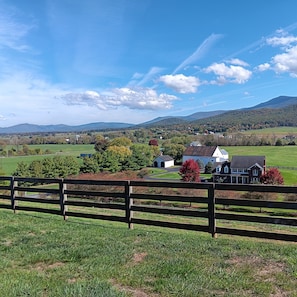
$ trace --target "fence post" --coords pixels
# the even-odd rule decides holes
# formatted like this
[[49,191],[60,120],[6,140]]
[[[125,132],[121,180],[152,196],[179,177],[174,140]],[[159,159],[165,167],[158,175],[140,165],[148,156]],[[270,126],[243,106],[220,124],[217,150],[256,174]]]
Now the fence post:
[[125,195],[126,213],[126,219],[128,224],[128,228],[131,229],[135,228],[134,227],[132,221],[133,216],[133,212],[131,209],[133,205],[133,198],[131,198],[132,188],[131,184],[130,186],[130,181],[127,181],[125,187]]
[[211,184],[209,188],[208,189],[208,216],[209,222],[209,233],[211,233],[212,237],[215,238],[217,237],[216,230],[215,210],[215,184]]
[[11,207],[14,213],[16,213],[16,198],[17,190],[16,192],[15,187],[19,186],[18,185],[18,184],[17,180],[16,182],[13,176],[10,179],[10,189],[11,203]]
[[66,200],[67,202],[67,194],[65,194],[65,191],[67,188],[66,184],[64,183],[64,179],[61,179],[59,182],[59,187],[60,203],[60,207],[61,213],[65,221],[68,218],[66,214],[67,210]]

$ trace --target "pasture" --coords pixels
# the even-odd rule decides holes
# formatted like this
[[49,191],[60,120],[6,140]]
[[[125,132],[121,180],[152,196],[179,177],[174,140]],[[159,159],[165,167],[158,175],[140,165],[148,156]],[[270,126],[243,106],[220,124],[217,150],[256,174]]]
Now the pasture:
[[297,136],[297,127],[287,127],[283,126],[285,127],[278,127],[261,129],[249,130],[242,132],[243,134],[250,135],[254,134],[254,135],[266,137],[264,136],[273,136],[281,138],[286,136],[289,135],[293,135]]
[[4,172],[7,175],[11,175],[14,170],[16,169],[17,165],[21,161],[28,164],[34,160],[38,160],[47,157],[51,157],[57,155],[69,156],[73,156],[77,157],[82,153],[87,153],[87,154],[95,152],[93,144],[79,144],[75,145],[67,144],[47,144],[43,145],[27,145],[31,150],[40,149],[44,152],[47,150],[52,154],[23,156],[3,157],[0,158],[0,171]]
[[114,297],[171,297],[250,296],[297,296],[297,255],[296,244],[273,241],[248,239],[224,236],[214,239],[201,232],[174,230],[155,227],[137,226],[136,230],[129,230],[119,223],[75,218],[64,221],[59,217],[39,213],[25,214],[21,212],[14,214],[6,210],[0,210],[1,237],[0,242],[0,249],[2,256],[0,263],[0,295],[8,297],[23,296],[72,297],[76,296],[93,297],[97,296]]

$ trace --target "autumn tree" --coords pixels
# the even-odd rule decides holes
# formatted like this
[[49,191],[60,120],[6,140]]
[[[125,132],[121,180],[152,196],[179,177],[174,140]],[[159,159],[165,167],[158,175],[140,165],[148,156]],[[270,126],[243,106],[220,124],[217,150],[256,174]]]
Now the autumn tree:
[[158,146],[158,141],[156,139],[152,139],[150,140],[149,141],[149,145],[154,146]]
[[117,137],[115,138],[108,143],[108,146],[115,146],[126,147],[130,147],[132,145],[132,141],[129,138],[125,137]]
[[183,153],[185,149],[185,146],[181,144],[177,144],[167,143],[163,145],[163,154],[166,155],[170,155],[173,159],[177,160],[177,161],[182,159]]
[[282,176],[280,172],[277,168],[269,168],[260,178],[260,182],[264,184],[276,184],[280,185],[284,184],[284,181]]
[[191,159],[184,161],[179,171],[179,175],[181,176],[181,180],[187,182],[199,182],[200,180],[200,169],[197,162],[195,160]]
[[100,135],[101,136],[97,136],[96,139],[94,148],[97,152],[102,153],[107,149],[108,144],[108,140],[104,138],[104,137]]

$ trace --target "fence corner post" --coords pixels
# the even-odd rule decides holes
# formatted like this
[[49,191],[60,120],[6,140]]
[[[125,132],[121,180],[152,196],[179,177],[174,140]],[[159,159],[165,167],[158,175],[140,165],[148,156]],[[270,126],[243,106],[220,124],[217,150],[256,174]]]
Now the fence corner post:
[[67,208],[66,202],[67,200],[67,194],[65,194],[65,191],[67,188],[66,184],[64,183],[64,179],[61,179],[59,182],[59,187],[60,203],[60,207],[61,213],[63,217],[64,220],[68,220],[66,219],[68,218],[66,214],[68,209]]
[[216,228],[215,209],[215,185],[213,182],[208,189],[208,210],[209,228],[209,232],[212,236],[213,238],[217,238]]
[[133,198],[131,198],[132,188],[131,184],[130,186],[130,181],[127,181],[125,187],[125,195],[126,213],[126,220],[128,224],[128,228],[132,230],[134,227],[133,222],[132,224],[133,215],[133,211],[131,210],[133,205]]

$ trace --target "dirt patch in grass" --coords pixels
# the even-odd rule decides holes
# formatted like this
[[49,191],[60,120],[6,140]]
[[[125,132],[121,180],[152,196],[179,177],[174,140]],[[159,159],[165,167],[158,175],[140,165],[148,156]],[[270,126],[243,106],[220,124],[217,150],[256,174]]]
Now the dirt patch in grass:
[[274,294],[270,294],[270,297],[284,297],[288,296],[288,292],[285,292],[277,283],[277,275],[283,273],[286,269],[286,265],[281,262],[275,262],[268,260],[266,260],[256,256],[250,257],[235,257],[227,261],[228,264],[230,264],[238,269],[246,267],[250,268],[254,272],[254,276],[256,281],[263,281],[272,284],[274,290]]
[[134,254],[132,259],[132,263],[135,264],[142,262],[147,255],[147,253],[145,252],[141,252],[143,253],[136,253]]
[[49,264],[42,262],[37,262],[39,263],[35,263],[32,267],[33,270],[38,270],[36,271],[43,272],[49,270],[58,268],[65,265],[65,264],[61,262],[57,262],[50,264]]
[[122,292],[128,293],[129,294],[133,297],[160,297],[160,295],[159,294],[149,293],[145,292],[145,290],[138,288],[134,288],[129,286],[125,286],[116,282],[117,281],[113,280],[111,282],[114,287],[118,290]]
[[13,242],[12,240],[5,240],[5,241],[1,243],[5,246],[11,246]]

